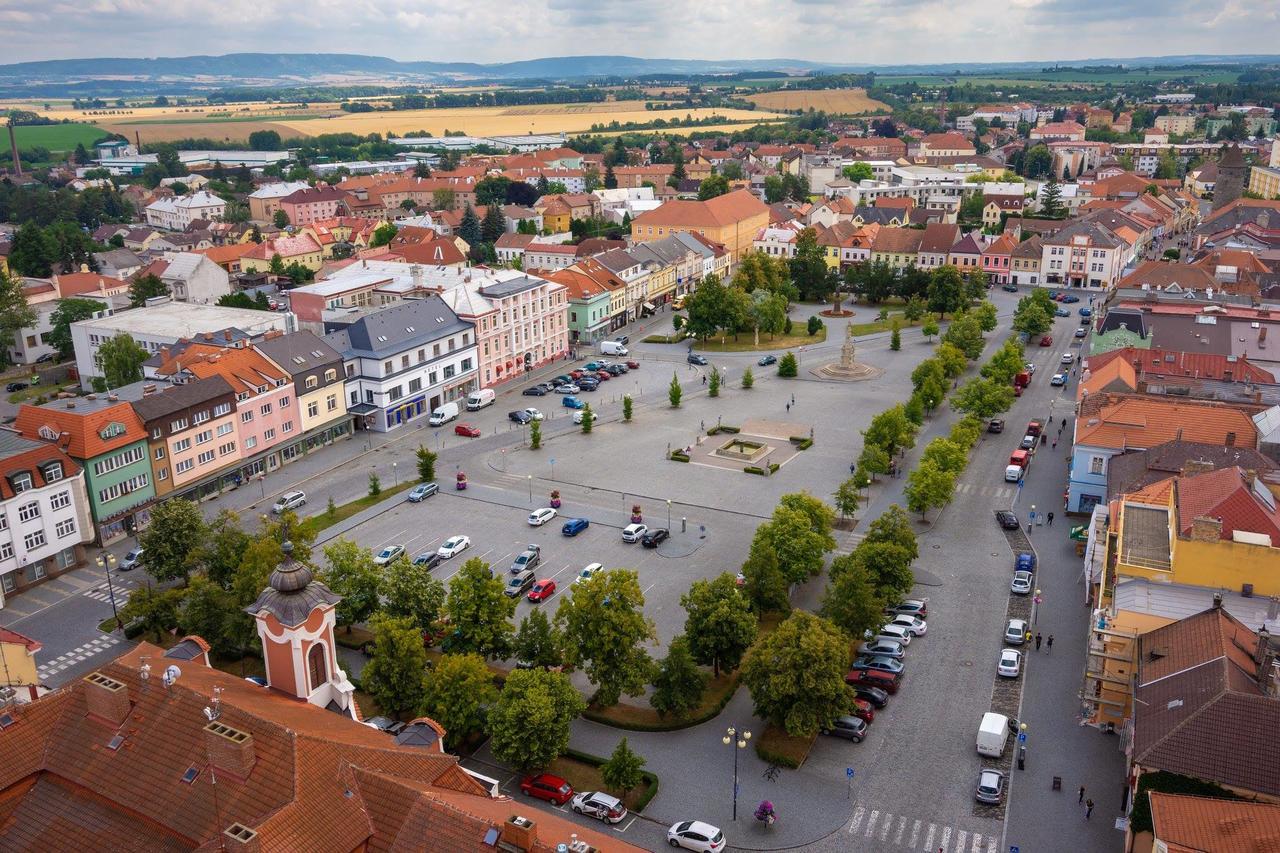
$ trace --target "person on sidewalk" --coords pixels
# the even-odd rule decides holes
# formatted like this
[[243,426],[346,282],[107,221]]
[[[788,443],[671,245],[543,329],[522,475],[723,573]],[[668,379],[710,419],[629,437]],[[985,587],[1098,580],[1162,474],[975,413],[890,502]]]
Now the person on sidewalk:
[[1035,646],[1037,651],[1039,651],[1041,647],[1042,641],[1042,636],[1038,631],[1035,636]]
[[1080,785],[1078,792],[1078,803],[1083,803],[1085,792],[1085,785]]
[[1054,639],[1053,635],[1050,634],[1047,639],[1047,652],[1051,652],[1052,647]]
[[1088,799],[1085,804],[1086,806],[1086,815],[1085,813],[1086,820],[1090,819],[1092,811],[1094,807],[1094,803],[1092,799]]
[[1047,522],[1048,526],[1052,526],[1054,518],[1054,513],[1050,511],[1047,515]]

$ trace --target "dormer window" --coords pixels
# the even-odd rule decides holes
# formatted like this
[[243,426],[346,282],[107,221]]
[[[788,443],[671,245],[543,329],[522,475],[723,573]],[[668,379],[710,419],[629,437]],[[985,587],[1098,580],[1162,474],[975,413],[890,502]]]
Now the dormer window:
[[49,483],[63,479],[63,465],[59,462],[54,462],[45,466],[42,471],[45,481]]
[[318,379],[314,376],[308,376],[305,381],[305,387],[309,390],[318,387]]
[[20,493],[32,488],[33,484],[33,479],[29,472],[23,471],[15,474],[10,477],[10,483],[15,493]]

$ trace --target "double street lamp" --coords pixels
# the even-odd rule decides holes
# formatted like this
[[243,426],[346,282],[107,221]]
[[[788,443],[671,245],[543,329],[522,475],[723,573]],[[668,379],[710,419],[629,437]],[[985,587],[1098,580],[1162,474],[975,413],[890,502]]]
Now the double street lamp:
[[98,555],[95,559],[97,566],[105,572],[108,581],[108,585],[110,601],[117,629],[123,628],[118,612],[112,577],[112,570],[115,568],[117,561],[115,554],[105,553]]
[[745,749],[751,737],[751,732],[744,730],[740,732],[732,726],[726,730],[726,734],[722,739],[722,743],[731,747],[734,756],[733,779],[733,821],[737,820],[737,805],[739,785],[738,780],[738,754],[740,750]]

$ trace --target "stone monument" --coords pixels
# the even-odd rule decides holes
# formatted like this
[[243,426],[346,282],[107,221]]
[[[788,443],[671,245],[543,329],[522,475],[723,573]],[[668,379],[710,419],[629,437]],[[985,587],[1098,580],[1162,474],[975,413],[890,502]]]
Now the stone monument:
[[881,370],[872,366],[860,363],[855,360],[855,346],[851,323],[845,325],[846,336],[842,344],[839,363],[830,363],[814,369],[810,372],[819,378],[841,381],[858,381],[872,378],[880,374]]

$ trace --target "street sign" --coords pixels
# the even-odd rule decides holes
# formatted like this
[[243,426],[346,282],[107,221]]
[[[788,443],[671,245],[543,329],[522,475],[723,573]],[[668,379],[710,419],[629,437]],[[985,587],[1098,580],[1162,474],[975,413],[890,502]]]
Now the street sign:
[[850,767],[851,768],[846,768],[846,772],[847,778],[852,779],[854,776],[854,769]]
[[551,465],[555,465],[554,464],[556,460],[553,458],[549,458],[551,459],[549,461]]
[[1025,743],[1027,739],[1027,736],[1025,732],[1020,732],[1018,736],[1018,743]]
[[1020,853],[1020,848],[1016,845],[1010,845],[1009,853]]

